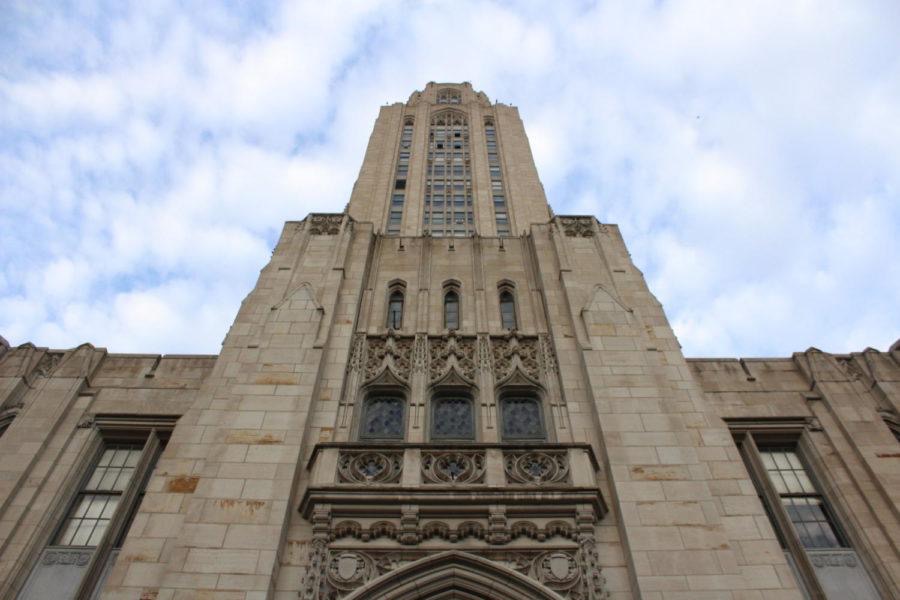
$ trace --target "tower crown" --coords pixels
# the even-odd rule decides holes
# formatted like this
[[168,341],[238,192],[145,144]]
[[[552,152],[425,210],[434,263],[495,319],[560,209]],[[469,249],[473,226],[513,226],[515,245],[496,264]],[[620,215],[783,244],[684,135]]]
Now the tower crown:
[[526,233],[532,224],[548,222],[550,213],[537,173],[523,124],[515,107],[491,103],[484,92],[474,90],[470,82],[444,83],[429,82],[422,90],[413,92],[405,104],[397,103],[383,107],[376,122],[348,209],[355,220],[373,223],[376,232],[383,235],[450,237],[509,237]]

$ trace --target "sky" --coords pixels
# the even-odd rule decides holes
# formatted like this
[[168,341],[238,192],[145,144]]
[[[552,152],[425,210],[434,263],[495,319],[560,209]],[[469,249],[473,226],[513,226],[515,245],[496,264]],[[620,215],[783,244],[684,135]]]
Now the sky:
[[401,101],[428,82],[469,81],[493,100],[519,107],[548,198],[556,214],[595,214],[602,222],[618,224],[634,259],[666,311],[687,356],[786,356],[811,346],[838,353],[888,347],[900,336],[900,37],[900,4],[894,0],[614,1],[590,2],[384,1],[183,3],[171,1],[50,2],[5,0],[0,6],[0,334],[12,343],[67,348],[87,341],[115,352],[217,353],[240,304],[268,259],[284,221],[301,219],[311,212],[340,212],[347,203],[380,105]]

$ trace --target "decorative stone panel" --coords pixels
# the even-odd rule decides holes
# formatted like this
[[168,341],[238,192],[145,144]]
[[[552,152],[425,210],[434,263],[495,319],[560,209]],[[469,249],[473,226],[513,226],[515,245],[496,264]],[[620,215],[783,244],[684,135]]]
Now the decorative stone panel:
[[569,466],[568,453],[564,451],[549,451],[517,452],[504,453],[504,466],[508,483],[514,483],[536,485],[565,484],[569,483]]
[[595,219],[592,217],[557,217],[564,234],[568,237],[593,237],[595,234],[594,225]]
[[434,382],[444,376],[454,366],[462,376],[471,381],[475,381],[476,361],[477,357],[476,338],[464,337],[457,336],[452,330],[447,336],[430,339],[429,381]]
[[403,453],[399,451],[342,451],[339,456],[338,463],[338,473],[339,481],[343,483],[384,484],[399,482],[402,473],[403,463]]
[[476,484],[483,483],[485,471],[485,453],[481,451],[443,451],[441,452],[423,452],[421,461],[422,469],[422,481],[426,484]]
[[540,380],[541,363],[540,358],[540,344],[537,337],[523,337],[514,332],[506,336],[492,338],[493,367],[495,377],[499,382],[509,376],[517,366],[527,375],[535,380]]
[[340,229],[344,216],[341,212],[337,214],[310,214],[306,220],[310,235],[337,235],[340,231]]
[[370,380],[377,376],[384,368],[389,367],[399,377],[407,381],[409,380],[413,356],[413,348],[415,339],[411,337],[399,337],[390,332],[384,336],[372,336],[367,339],[365,376],[365,380]]

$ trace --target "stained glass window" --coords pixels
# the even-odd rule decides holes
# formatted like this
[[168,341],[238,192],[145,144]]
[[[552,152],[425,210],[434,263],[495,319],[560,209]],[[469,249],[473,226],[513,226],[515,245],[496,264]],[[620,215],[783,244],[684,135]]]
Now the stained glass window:
[[803,546],[807,548],[827,548],[843,546],[829,517],[823,499],[809,477],[799,457],[793,448],[777,447],[759,447],[760,457],[771,481],[792,523]]
[[517,322],[514,295],[508,290],[503,290],[500,294],[499,300],[500,302],[500,311],[502,327],[508,330],[513,330],[517,328]]
[[458,293],[452,290],[447,292],[444,298],[444,325],[447,330],[455,330],[459,329],[459,298]]
[[402,292],[397,290],[391,293],[389,301],[387,327],[397,330],[402,327],[404,297]]
[[373,396],[365,400],[363,413],[360,428],[360,438],[375,439],[402,439],[404,435],[404,399],[394,396]]
[[440,397],[433,400],[432,413],[432,437],[439,439],[474,439],[474,420],[473,403],[469,397]]
[[134,472],[142,451],[142,445],[116,445],[110,444],[105,447],[88,480],[80,492],[57,538],[56,545],[65,546],[83,546],[92,547],[98,545]]
[[503,438],[530,439],[543,439],[545,436],[541,406],[540,402],[537,398],[525,396],[526,397],[506,397],[501,400],[501,414]]

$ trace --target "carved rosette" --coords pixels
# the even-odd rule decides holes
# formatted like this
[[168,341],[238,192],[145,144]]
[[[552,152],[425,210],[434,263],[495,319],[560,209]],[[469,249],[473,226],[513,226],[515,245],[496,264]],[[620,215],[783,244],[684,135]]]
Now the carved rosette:
[[509,376],[517,366],[527,375],[536,380],[540,380],[541,361],[540,356],[540,346],[538,338],[532,337],[521,337],[514,332],[506,336],[493,338],[492,343],[493,363],[496,380],[502,380]]
[[476,338],[458,337],[452,330],[447,336],[439,338],[431,338],[430,343],[429,379],[432,383],[445,375],[450,369],[455,367],[462,376],[471,381],[475,381],[476,361]]
[[343,214],[310,214],[306,220],[306,224],[311,235],[336,235],[340,232],[340,228],[343,220]]
[[403,459],[403,453],[399,451],[347,451],[339,453],[338,468],[339,480],[344,483],[383,484],[398,482],[402,473]]
[[504,453],[504,464],[507,482],[534,485],[540,485],[568,483],[569,475],[568,455],[566,451],[550,451],[520,452]]
[[375,336],[367,338],[365,380],[370,380],[377,376],[385,367],[389,367],[396,375],[404,380],[409,381],[412,366],[414,338],[408,337],[398,337],[390,330],[386,336]]
[[595,235],[594,226],[594,217],[558,217],[559,222],[564,234],[568,237],[592,237]]
[[481,451],[450,451],[448,452],[425,452],[422,456],[422,474],[423,482],[427,484],[470,484],[483,483],[485,472],[485,454]]

